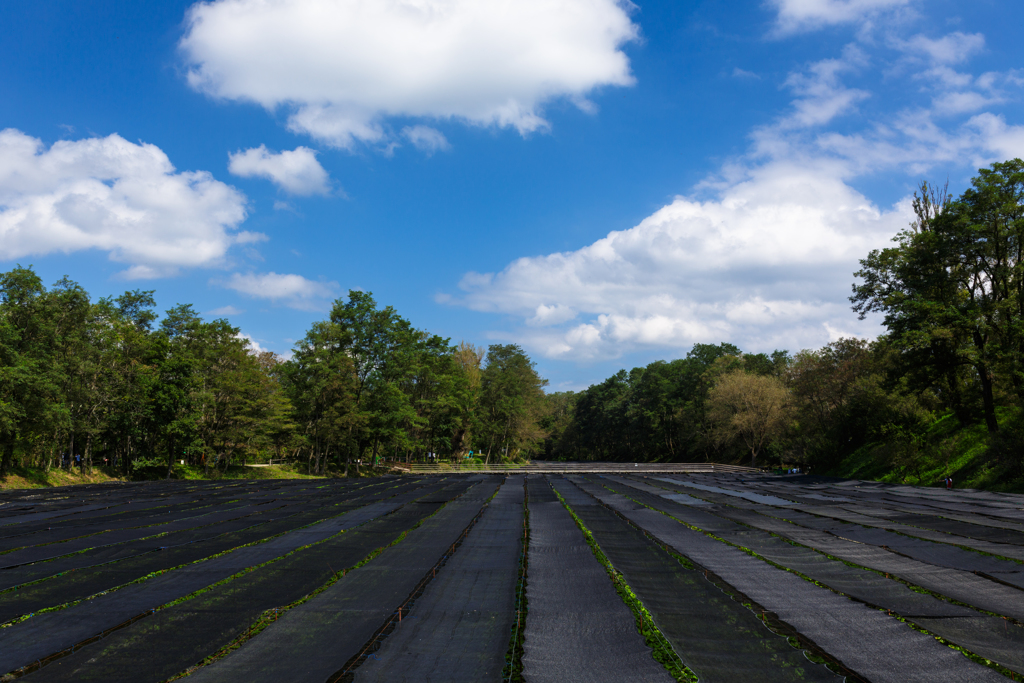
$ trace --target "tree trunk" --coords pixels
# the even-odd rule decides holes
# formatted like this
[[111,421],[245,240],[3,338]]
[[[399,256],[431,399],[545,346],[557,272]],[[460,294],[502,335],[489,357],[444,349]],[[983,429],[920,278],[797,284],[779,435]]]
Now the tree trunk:
[[173,460],[175,451],[174,446],[174,439],[169,437],[167,446],[168,462],[168,467],[167,472],[166,479],[170,480],[173,469]]
[[0,459],[0,478],[6,477],[10,470],[13,458],[15,438],[15,434],[8,434],[3,447],[2,459]]
[[984,416],[988,433],[996,433],[999,429],[996,417],[992,383],[992,379],[988,371],[987,366],[983,363],[978,363],[976,367],[981,381],[982,391]]

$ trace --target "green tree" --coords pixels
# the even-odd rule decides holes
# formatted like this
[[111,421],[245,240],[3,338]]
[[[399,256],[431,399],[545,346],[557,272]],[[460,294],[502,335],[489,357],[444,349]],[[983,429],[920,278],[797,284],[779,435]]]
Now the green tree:
[[493,453],[509,459],[518,458],[522,452],[536,449],[544,435],[538,424],[543,411],[543,387],[548,383],[537,374],[535,365],[518,345],[489,345],[486,357],[486,363],[481,374],[481,388],[478,439],[489,463]]

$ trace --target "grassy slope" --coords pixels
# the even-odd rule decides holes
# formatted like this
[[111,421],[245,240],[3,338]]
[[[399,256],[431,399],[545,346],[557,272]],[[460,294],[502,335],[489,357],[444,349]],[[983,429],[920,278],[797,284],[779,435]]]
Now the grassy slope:
[[[0,479],[0,489],[41,488],[120,481],[124,481],[124,477],[110,472],[109,468],[94,467],[91,474],[81,474],[76,470],[69,471],[58,469],[45,470],[41,468],[16,468],[4,479]],[[226,472],[221,471],[211,472],[209,476],[204,476],[203,468],[192,468],[184,466],[174,466],[174,478],[194,480],[205,479],[291,479],[321,478],[305,474],[302,467],[296,468],[287,464],[267,467],[255,467],[233,466]],[[166,468],[147,468],[138,473],[136,479],[163,479],[166,474]]]
[[[1024,493],[1024,479],[1012,477],[1006,467],[1001,465],[990,453],[990,439],[984,424],[975,424],[962,428],[951,414],[934,422],[926,434],[926,444],[917,454],[914,467],[901,468],[894,466],[892,456],[882,444],[871,444],[859,449],[844,460],[839,467],[826,473],[833,476],[897,483],[942,487],[947,474],[952,477],[957,488],[972,488],[996,491]],[[1012,411],[1003,411],[998,415],[1001,426],[1018,418]]]
[[46,488],[50,487],[101,483],[121,480],[117,477],[112,476],[101,468],[94,468],[92,473],[83,475],[76,470],[69,471],[58,469],[52,469],[48,471],[41,468],[14,468],[12,472],[5,478],[0,479],[0,489]]

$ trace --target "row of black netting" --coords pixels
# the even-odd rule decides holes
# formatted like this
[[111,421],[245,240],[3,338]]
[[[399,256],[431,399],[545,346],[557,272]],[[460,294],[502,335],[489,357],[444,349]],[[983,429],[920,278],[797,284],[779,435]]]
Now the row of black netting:
[[635,617],[617,593],[604,568],[593,554],[581,531],[542,477],[530,477],[530,530],[529,565],[527,594],[529,610],[526,622],[523,663],[523,678],[532,683],[581,683],[600,680],[609,683],[671,683],[674,679],[652,656],[652,652],[638,632]]
[[567,480],[556,479],[553,483],[589,530],[611,563],[635,592],[682,661],[703,681],[839,681],[838,677],[826,668],[810,661],[784,638],[772,632],[748,609],[725,594],[694,568],[685,566],[646,535],[621,519]]
[[[32,679],[43,681],[162,681],[198,663],[243,634],[266,610],[291,604],[315,590],[340,572],[355,565],[375,549],[389,544],[440,507],[443,502],[409,503],[397,511],[301,550],[255,570],[238,576],[199,595],[119,630],[92,646],[56,661],[33,674]],[[175,634],[172,638],[161,640],[161,634]],[[459,492],[456,485],[449,491],[452,496]]]
[[502,482],[499,476],[474,483],[465,493],[428,518],[396,545],[335,583],[315,598],[288,611],[259,635],[226,657],[201,668],[191,676],[195,681],[246,682],[254,680],[303,681],[338,680],[340,674],[364,656],[385,624],[394,618],[396,609],[409,599],[447,558],[480,514],[484,505]]
[[[194,562],[55,612],[43,613],[0,631],[0,669],[10,671],[55,654],[190,593],[222,580],[248,568],[271,560],[299,548],[328,538],[345,529],[350,529],[389,512],[420,496],[429,496],[448,482],[433,482],[420,489],[413,484],[411,490],[396,495],[386,489],[374,492],[356,504],[341,504],[297,514],[257,528],[251,545],[238,544],[246,538],[227,533],[233,550],[219,556]],[[118,562],[89,571],[69,573],[52,584],[84,593],[117,580],[110,572],[124,563]],[[166,553],[177,552],[176,567],[185,559],[184,552],[195,553],[195,544],[127,560],[122,578],[127,579],[154,565],[143,565],[138,562],[160,559]],[[36,585],[45,587],[51,580]]]
[[[268,507],[265,511],[206,528],[151,538],[140,542],[104,546],[49,562],[37,563],[0,572],[0,579],[8,584],[19,579],[36,580],[41,577],[53,577],[36,583],[0,593],[0,623],[21,615],[80,599],[166,569],[186,564],[329,518],[363,506],[379,496],[391,493],[386,488],[376,491],[316,504]],[[55,570],[68,572],[55,577]]]
[[519,555],[524,529],[524,498],[522,475],[508,478],[455,553],[410,607],[405,617],[378,647],[368,649],[360,666],[354,669],[355,681],[426,681],[433,680],[463,683],[500,679],[514,618],[515,588],[518,576]]
[[[723,506],[710,509],[681,505],[652,492],[659,488],[609,476],[608,488],[626,493],[641,504],[659,510],[741,548],[748,548],[767,560],[800,573],[808,579],[874,607],[910,620],[929,624],[925,628],[955,643],[956,632],[946,630],[943,624],[968,619],[977,628],[972,652],[1018,671],[1024,667],[1024,648],[1016,656],[1006,657],[1012,643],[1019,642],[1024,629],[1010,626],[1006,621],[914,589],[894,579],[901,577],[917,585],[923,583],[945,595],[952,592],[974,599],[967,604],[993,603],[992,588],[1001,593],[1014,590],[970,574],[961,577],[957,572],[939,567],[930,567],[887,551],[749,511]],[[664,516],[654,514],[647,526],[659,525],[662,530],[682,535],[682,528]],[[888,636],[889,641],[876,643],[877,651],[884,651],[886,644],[897,636]],[[780,598],[782,605],[795,599],[795,592]],[[728,550],[723,543],[709,545],[722,553]],[[822,631],[817,640],[827,637],[827,621]],[[908,644],[903,652],[921,645]],[[874,565],[877,571],[862,569]]]

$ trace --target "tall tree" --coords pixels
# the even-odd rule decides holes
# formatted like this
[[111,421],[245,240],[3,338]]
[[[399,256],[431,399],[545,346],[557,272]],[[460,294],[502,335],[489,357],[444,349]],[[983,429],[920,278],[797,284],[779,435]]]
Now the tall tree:
[[538,422],[543,410],[543,387],[548,383],[537,374],[535,365],[517,344],[504,345],[492,345],[488,348],[485,365],[481,377],[480,444],[486,443],[486,459],[489,463],[492,455],[497,453],[506,458],[515,458],[525,449],[535,448],[542,437]]

